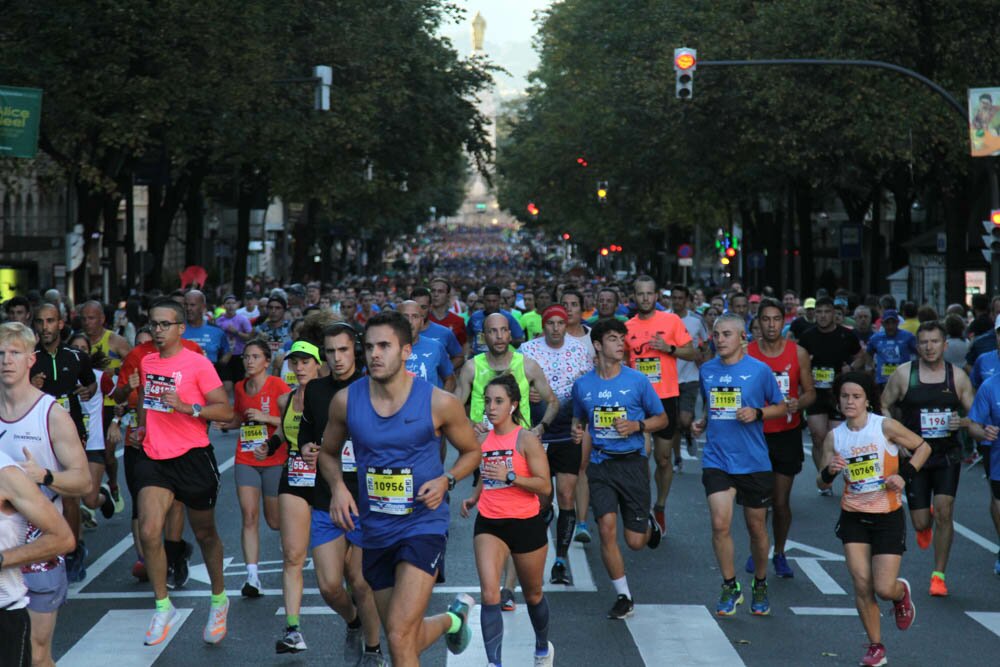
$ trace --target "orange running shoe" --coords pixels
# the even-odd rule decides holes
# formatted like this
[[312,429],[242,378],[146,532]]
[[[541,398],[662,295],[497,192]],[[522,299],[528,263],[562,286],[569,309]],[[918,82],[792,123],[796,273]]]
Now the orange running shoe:
[[926,529],[916,531],[916,538],[919,548],[926,549],[931,545],[933,538],[933,528],[928,528]]
[[934,573],[931,578],[929,591],[931,596],[944,597],[948,595],[948,590],[944,578]]

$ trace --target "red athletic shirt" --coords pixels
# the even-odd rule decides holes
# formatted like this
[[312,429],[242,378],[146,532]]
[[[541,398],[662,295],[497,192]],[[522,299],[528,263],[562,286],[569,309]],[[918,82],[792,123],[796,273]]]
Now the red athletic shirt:
[[245,416],[247,409],[257,409],[273,417],[281,417],[278,405],[278,397],[291,391],[290,387],[280,378],[268,375],[263,386],[255,395],[251,396],[246,393],[246,378],[234,385],[234,406],[236,414],[241,420],[235,463],[261,467],[285,464],[287,457],[287,444],[283,443],[274,454],[262,460],[257,460],[252,451],[261,442],[266,442],[275,432],[276,426],[249,421]]
[[[797,353],[798,347],[795,342],[786,339],[784,349],[781,354],[776,357],[768,357],[761,352],[757,341],[751,342],[747,348],[747,354],[756,359],[768,365],[771,369],[784,396],[795,398],[799,397],[799,390],[800,370]],[[789,416],[788,415],[764,420],[764,433],[774,433],[787,431],[799,428],[801,423],[801,412],[797,412]]]

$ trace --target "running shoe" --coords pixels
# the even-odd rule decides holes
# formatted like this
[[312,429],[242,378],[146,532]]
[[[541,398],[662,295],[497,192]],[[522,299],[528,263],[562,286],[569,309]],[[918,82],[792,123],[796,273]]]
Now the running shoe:
[[249,598],[258,598],[262,596],[261,588],[262,588],[259,578],[255,576],[253,577],[248,576],[241,590],[242,597]]
[[716,609],[717,615],[724,616],[731,616],[735,614],[736,610],[736,606],[743,603],[743,598],[741,586],[738,581],[731,586],[723,583],[721,594]]
[[782,578],[794,578],[794,572],[788,563],[785,554],[781,553],[775,553],[772,559],[772,561],[776,575]]
[[113,487],[115,488],[111,488],[111,493],[112,499],[114,503],[115,513],[118,514],[124,511],[125,507],[125,502],[123,497],[120,493],[120,489],[117,487]]
[[767,592],[767,581],[759,582],[755,579],[752,585],[752,601],[750,610],[753,615],[764,616],[770,614],[770,607]]
[[819,489],[818,492],[819,495],[825,497],[832,497],[833,493],[832,488],[827,488],[823,489]]
[[104,500],[100,506],[101,515],[106,519],[110,519],[115,513],[115,508],[114,501],[111,494],[110,488],[105,484],[100,486],[100,491],[104,496]]
[[634,604],[632,599],[623,594],[619,594],[613,606],[608,613],[607,618],[614,620],[623,620],[633,615],[634,611]]
[[149,581],[144,561],[143,559],[138,559],[133,565],[131,569],[131,574],[140,582],[144,583]]
[[514,591],[508,588],[501,588],[501,607],[502,611],[515,611],[516,605]]
[[471,611],[476,604],[474,599],[467,594],[462,594],[458,595],[449,607],[448,612],[455,614],[461,619],[461,627],[455,632],[446,634],[446,643],[449,651],[456,655],[462,653],[468,646],[471,641],[472,635],[472,630],[469,622],[469,618]]
[[158,611],[155,612],[145,635],[144,644],[148,646],[156,645],[164,641],[170,633],[173,625],[179,616],[179,612],[171,605],[170,609],[164,612]]
[[174,588],[181,588],[185,586],[189,579],[189,561],[193,553],[193,547],[191,543],[184,541],[182,556],[173,564],[171,581]]
[[363,630],[360,625],[358,628],[347,627],[343,652],[344,665],[356,665],[361,661],[364,648]]
[[927,549],[931,545],[933,538],[933,529],[931,528],[916,531],[916,540],[920,549]]
[[879,643],[873,643],[868,646],[866,654],[862,658],[860,664],[864,667],[879,667],[887,664],[886,652],[883,644]]
[[660,544],[662,539],[663,533],[659,522],[651,510],[649,514],[650,533],[647,544],[650,549],[656,549]]
[[653,514],[656,522],[659,526],[661,533],[665,533],[666,529],[665,513],[665,509],[659,509],[653,508]]
[[307,650],[307,646],[301,633],[298,626],[288,626],[282,639],[276,642],[275,648],[277,654],[292,653],[296,653]]
[[561,559],[557,558],[551,569],[550,578],[550,583],[557,584],[572,585],[572,578],[568,570],[566,563]]
[[227,617],[230,604],[227,598],[225,603],[218,607],[210,606],[209,615],[203,634],[203,639],[206,643],[213,644],[217,644],[223,640],[227,633]]
[[97,528],[98,524],[92,511],[88,508],[82,505],[80,506],[81,526],[85,529],[91,530]]
[[893,602],[896,625],[899,630],[907,630],[915,620],[916,610],[911,598],[911,589],[907,580],[899,577],[898,581],[904,586],[904,595],[902,599]]
[[751,574],[755,574],[755,564],[752,555],[749,555],[745,565],[745,569],[746,573]]
[[673,467],[673,472],[678,473],[683,473],[683,461],[680,455],[674,456]]
[[546,654],[540,655],[536,652],[534,659],[534,667],[551,667],[554,663],[554,658],[555,650],[552,642],[548,642]]
[[592,538],[588,528],[586,522],[578,522],[575,529],[573,541],[586,544],[591,542]]
[[942,597],[948,596],[948,590],[944,578],[937,575],[932,575],[931,579],[929,592],[931,596]]
[[365,652],[358,663],[347,663],[351,665],[357,664],[360,667],[389,667],[390,664],[382,653],[377,653]]

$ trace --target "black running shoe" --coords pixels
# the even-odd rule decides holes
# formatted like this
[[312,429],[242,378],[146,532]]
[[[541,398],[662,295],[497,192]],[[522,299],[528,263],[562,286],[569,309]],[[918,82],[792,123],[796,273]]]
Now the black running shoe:
[[105,519],[109,519],[115,514],[115,504],[109,487],[105,484],[100,486],[101,492],[104,496],[104,500],[100,507],[101,514]]
[[572,578],[565,563],[558,559],[557,559],[551,569],[550,583],[557,584],[572,585]]
[[652,511],[649,512],[649,522],[651,530],[647,545],[651,549],[655,549],[659,546],[662,539],[662,534],[659,523],[657,521]]
[[193,548],[192,544],[185,541],[182,556],[174,563],[172,580],[174,588],[181,588],[185,586],[189,579],[189,560],[193,552]]
[[618,595],[615,603],[607,615],[608,619],[619,620],[625,619],[633,615],[634,609],[634,604],[631,598],[624,595]]

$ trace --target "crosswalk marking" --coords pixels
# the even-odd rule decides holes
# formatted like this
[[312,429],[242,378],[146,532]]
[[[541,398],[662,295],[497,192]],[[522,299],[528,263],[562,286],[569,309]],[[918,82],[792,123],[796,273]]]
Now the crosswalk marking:
[[982,625],[997,636],[1000,636],[1000,612],[966,612],[967,615]]
[[157,660],[178,633],[192,611],[190,608],[178,609],[179,617],[166,640],[155,646],[144,646],[143,639],[153,611],[138,613],[134,610],[110,610],[79,640],[58,661],[59,667],[101,667],[108,664],[123,665],[130,667],[149,667]]
[[699,666],[737,667],[745,664],[708,609],[699,605],[636,605],[634,615],[625,621],[645,665],[663,665],[669,655],[669,664],[675,667]]
[[856,616],[858,611],[854,608],[805,607],[790,607],[790,611],[794,614],[804,616]]

